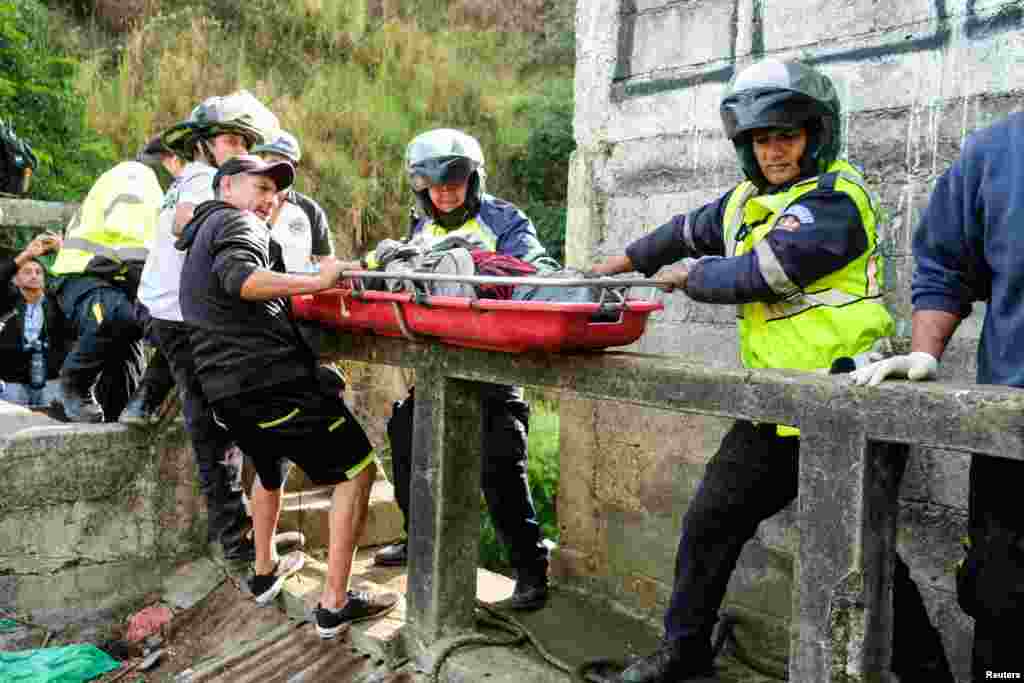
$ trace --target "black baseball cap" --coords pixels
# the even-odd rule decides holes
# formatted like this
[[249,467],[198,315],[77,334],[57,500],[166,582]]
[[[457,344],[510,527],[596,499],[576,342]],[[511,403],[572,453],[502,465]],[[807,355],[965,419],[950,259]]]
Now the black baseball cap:
[[136,161],[148,165],[159,165],[162,161],[163,157],[167,155],[175,155],[176,153],[162,143],[161,135],[156,135],[147,142],[138,152],[136,157]]
[[214,178],[213,185],[215,190],[219,188],[221,179],[226,176],[241,174],[260,175],[271,178],[275,183],[279,192],[290,188],[294,181],[294,168],[289,161],[279,161],[271,163],[264,162],[259,156],[248,154],[234,157],[221,164]]

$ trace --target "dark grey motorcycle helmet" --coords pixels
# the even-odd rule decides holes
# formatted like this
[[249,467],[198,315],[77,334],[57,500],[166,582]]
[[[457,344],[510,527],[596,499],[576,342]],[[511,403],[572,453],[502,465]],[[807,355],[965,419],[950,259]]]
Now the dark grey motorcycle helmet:
[[801,177],[810,177],[825,172],[838,157],[841,146],[841,109],[839,99],[831,80],[819,71],[799,62],[768,59],[756,63],[740,71],[731,81],[721,104],[720,112],[725,134],[733,142],[746,177],[762,190],[769,185],[754,155],[751,131],[766,128],[806,128],[808,136],[807,148],[801,161]]
[[[477,213],[484,190],[485,178],[483,153],[479,142],[473,137],[459,130],[443,128],[431,130],[416,136],[409,144],[406,151],[406,169],[419,214],[429,217],[445,227],[456,227],[464,223]],[[465,204],[451,213],[443,213],[434,206],[429,196],[429,189],[432,185],[461,182],[468,179],[469,183]]]

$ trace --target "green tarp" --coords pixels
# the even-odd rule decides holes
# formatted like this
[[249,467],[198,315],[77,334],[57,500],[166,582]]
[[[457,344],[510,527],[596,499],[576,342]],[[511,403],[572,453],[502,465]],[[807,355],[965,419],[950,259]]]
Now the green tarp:
[[0,652],[0,681],[7,683],[85,683],[119,667],[119,663],[106,653],[92,645],[71,645],[67,646],[11,652]]

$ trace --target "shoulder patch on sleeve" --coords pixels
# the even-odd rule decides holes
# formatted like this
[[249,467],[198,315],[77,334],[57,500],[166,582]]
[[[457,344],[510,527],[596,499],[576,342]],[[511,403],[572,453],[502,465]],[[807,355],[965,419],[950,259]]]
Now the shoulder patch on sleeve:
[[794,204],[786,209],[783,213],[777,220],[774,227],[796,232],[802,225],[809,225],[815,223],[815,218],[813,212],[803,204]]

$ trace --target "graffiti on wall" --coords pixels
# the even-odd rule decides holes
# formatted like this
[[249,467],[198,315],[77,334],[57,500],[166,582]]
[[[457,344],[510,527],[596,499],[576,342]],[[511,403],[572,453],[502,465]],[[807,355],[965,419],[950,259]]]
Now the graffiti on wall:
[[[728,82],[734,74],[734,65],[738,56],[739,32],[739,19],[742,3],[750,2],[751,30],[751,57],[756,59],[765,55],[763,0],[733,0],[729,56],[726,65],[713,67],[691,74],[633,81],[632,58],[637,37],[636,32],[637,20],[641,13],[635,0],[621,0],[616,73],[613,80],[613,100],[620,101],[629,98],[688,88],[696,85]],[[858,61],[940,49],[950,44],[953,39],[954,21],[961,21],[962,36],[968,40],[981,40],[1003,33],[1021,30],[1024,26],[1024,0],[1010,0],[999,7],[994,13],[984,16],[978,15],[977,0],[967,0],[963,16],[955,17],[948,12],[946,0],[932,0],[932,12],[934,28],[931,32],[880,45],[825,50],[806,56],[805,61],[812,64]]]

